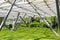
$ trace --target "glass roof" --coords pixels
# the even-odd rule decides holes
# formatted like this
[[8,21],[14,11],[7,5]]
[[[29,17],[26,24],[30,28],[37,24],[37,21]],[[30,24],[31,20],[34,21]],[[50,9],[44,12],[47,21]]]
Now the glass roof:
[[[55,0],[29,0],[30,3],[32,3],[33,6],[34,4],[39,13],[43,16],[56,16],[57,12],[56,11],[56,5]],[[34,16],[34,15],[38,16],[38,15],[30,4],[29,5],[27,1],[28,0],[16,0],[16,1],[11,12],[10,13],[8,18],[13,18],[13,16],[16,17],[19,11],[21,13],[19,14],[23,17],[26,13],[27,15],[25,16]],[[11,4],[12,4],[14,0],[1,0],[0,3],[0,16],[4,16],[2,17],[6,16],[10,8],[11,8]]]

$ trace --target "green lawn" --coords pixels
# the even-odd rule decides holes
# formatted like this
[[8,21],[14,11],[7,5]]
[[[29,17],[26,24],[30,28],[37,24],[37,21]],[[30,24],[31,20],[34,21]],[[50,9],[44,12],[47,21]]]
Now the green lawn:
[[15,31],[10,30],[6,29],[2,29],[2,31],[0,31],[0,40],[60,40],[60,38],[55,36],[51,31],[50,29],[44,28],[37,28],[39,27],[34,28],[22,27],[20,28],[19,28]]

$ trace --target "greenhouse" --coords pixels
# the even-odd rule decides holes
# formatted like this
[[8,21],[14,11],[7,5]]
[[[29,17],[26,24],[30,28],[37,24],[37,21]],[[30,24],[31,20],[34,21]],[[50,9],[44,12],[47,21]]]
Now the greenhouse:
[[59,10],[60,5],[59,7],[60,1],[58,0],[0,0],[0,32],[1,30],[0,35],[1,36],[0,40],[59,40],[60,38],[60,8]]

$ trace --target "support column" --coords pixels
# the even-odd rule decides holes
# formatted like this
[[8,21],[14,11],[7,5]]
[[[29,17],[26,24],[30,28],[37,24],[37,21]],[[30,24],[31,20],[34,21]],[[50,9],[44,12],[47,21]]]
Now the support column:
[[60,17],[59,6],[59,2],[58,4],[59,0],[56,0],[56,5],[57,11],[58,23],[58,31],[60,31]]

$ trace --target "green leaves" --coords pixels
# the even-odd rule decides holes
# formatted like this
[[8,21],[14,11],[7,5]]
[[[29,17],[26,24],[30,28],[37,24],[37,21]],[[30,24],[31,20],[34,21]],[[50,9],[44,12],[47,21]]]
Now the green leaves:
[[22,24],[19,26],[23,27],[27,27],[27,25],[26,24]]
[[40,23],[35,21],[31,23],[30,22],[30,27],[39,27],[40,25]]

